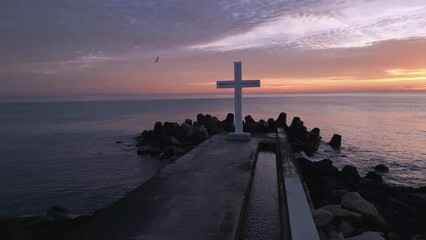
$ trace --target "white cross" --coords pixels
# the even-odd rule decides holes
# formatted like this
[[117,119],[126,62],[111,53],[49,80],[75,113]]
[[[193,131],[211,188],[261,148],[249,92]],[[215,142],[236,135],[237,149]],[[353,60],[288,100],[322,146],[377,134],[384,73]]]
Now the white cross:
[[260,80],[242,80],[242,66],[241,62],[234,62],[234,80],[221,81],[217,81],[217,88],[234,88],[235,112],[235,135],[243,135],[242,108],[242,88],[247,87],[260,87]]

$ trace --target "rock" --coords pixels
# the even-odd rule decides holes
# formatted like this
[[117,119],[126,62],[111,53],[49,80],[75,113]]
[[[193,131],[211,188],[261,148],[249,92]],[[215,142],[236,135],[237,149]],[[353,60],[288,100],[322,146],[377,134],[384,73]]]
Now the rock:
[[350,166],[346,165],[347,166],[344,166],[341,172],[341,174],[343,178],[347,178],[359,180],[360,178],[360,176],[357,170],[354,166]]
[[163,133],[163,126],[161,122],[156,122],[154,126],[154,133],[157,135]]
[[234,114],[232,113],[228,113],[225,120],[223,121],[230,123],[234,123]]
[[340,231],[339,233],[335,231],[333,231],[329,234],[328,239],[331,240],[343,240],[345,239],[342,233]]
[[383,164],[379,164],[374,167],[375,171],[383,173],[385,173],[389,172],[389,168],[387,167]]
[[341,145],[341,139],[342,139],[341,135],[337,134],[334,134],[332,137],[332,138],[328,144],[332,147],[338,149],[340,149]]
[[322,160],[315,163],[317,169],[315,170],[319,172],[317,173],[323,176],[338,176],[339,172],[337,168],[336,167],[332,165],[332,161],[329,159],[324,159]]
[[348,237],[353,236],[355,229],[351,223],[347,221],[343,220],[342,221],[338,228],[338,231],[342,233],[345,238]]
[[364,232],[363,234],[353,237],[349,238],[345,238],[345,240],[385,240],[385,239],[380,232]]
[[144,145],[140,146],[137,150],[137,153],[138,155],[142,155],[148,153],[149,153],[150,147],[149,145]]
[[325,226],[331,222],[332,218],[332,214],[329,212],[323,209],[314,209],[316,210],[312,210],[312,215],[315,223],[317,227],[321,227]]
[[393,231],[391,232],[390,232],[384,235],[385,239],[390,240],[403,240],[403,238],[397,233]]
[[348,194],[348,191],[344,189],[340,190],[333,190],[331,193],[332,196],[335,197],[339,198],[340,200],[347,192]]
[[276,126],[279,127],[284,128],[284,130],[287,130],[288,128],[286,121],[287,117],[287,114],[285,112],[281,112],[278,117],[276,121]]
[[383,182],[382,176],[376,173],[376,172],[371,171],[369,172],[365,175],[365,178],[372,179],[376,182],[380,183]]
[[197,119],[197,123],[202,124],[205,122],[206,118],[202,113],[198,113],[196,117]]
[[336,221],[345,220],[354,224],[358,224],[362,219],[362,214],[349,210],[341,208],[341,209],[336,210],[333,214],[333,221],[336,220]]
[[310,137],[310,141],[314,143],[319,143],[321,139],[320,133],[320,129],[319,128],[316,128],[312,129],[309,133]]
[[182,122],[181,128],[184,134],[186,134],[193,128],[192,125],[189,124],[185,122],[183,124]]
[[351,192],[344,195],[341,203],[342,207],[361,213],[373,221],[376,225],[381,230],[388,232],[389,230],[389,225],[383,217],[377,210],[375,206],[361,197],[359,193],[355,192]]
[[334,215],[337,211],[341,209],[341,205],[326,205],[324,206],[323,206],[319,209],[322,209],[327,211],[333,214],[331,215]]
[[302,143],[301,146],[302,151],[306,153],[308,156],[312,156],[317,150],[316,146],[314,144],[308,143]]
[[248,124],[256,124],[256,122],[252,117],[251,115],[247,115],[244,119],[245,119],[245,123]]
[[416,234],[412,236],[410,240],[425,240],[426,238],[426,236],[423,234],[424,235]]
[[235,130],[234,121],[234,114],[230,113],[228,113],[226,119],[222,121],[223,129],[228,132],[233,132]]
[[269,118],[267,122],[268,127],[268,131],[271,132],[276,132],[276,127],[277,127],[274,119],[273,118]]
[[172,146],[180,146],[181,145],[180,141],[179,141],[174,137],[173,136],[169,138],[169,141]]
[[192,126],[193,123],[191,119],[185,119],[184,123],[188,124],[188,125]]
[[204,141],[209,138],[209,135],[207,129],[203,126],[205,125],[202,125],[195,128],[194,127],[195,132],[196,132],[194,141],[197,143],[200,143]]

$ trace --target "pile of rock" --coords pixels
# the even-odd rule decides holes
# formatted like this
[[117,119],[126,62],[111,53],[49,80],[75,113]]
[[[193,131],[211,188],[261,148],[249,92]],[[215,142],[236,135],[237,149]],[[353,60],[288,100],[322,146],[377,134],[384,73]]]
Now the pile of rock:
[[[220,132],[233,132],[235,128],[234,123],[234,114],[228,113],[225,119],[221,121],[218,118],[208,114],[204,115],[199,113],[195,122],[190,119],[186,119],[181,125],[175,122],[155,122],[153,130],[145,130],[137,137],[138,155],[150,154],[151,156],[174,160],[210,137]],[[259,133],[267,133],[276,132],[278,127],[283,128],[287,133],[296,151],[303,151],[307,154],[310,155],[317,151],[319,143],[321,139],[319,127],[308,131],[299,117],[295,117],[289,127],[286,122],[287,114],[282,111],[276,120],[270,117],[267,121],[263,120],[256,121],[249,115],[244,118],[243,127],[244,132]]]
[[[174,122],[156,122],[153,130],[144,130],[137,138],[138,154],[142,155],[148,153],[152,156],[154,156],[172,160],[182,155],[195,146],[209,138],[210,136],[224,131],[224,128],[232,128],[233,122],[233,116],[229,116],[224,121],[220,121],[215,117],[208,114],[204,115],[200,113],[197,116],[197,120],[193,123],[191,119],[187,119],[181,124]],[[232,125],[230,123],[232,120]]]
[[[304,158],[297,158],[298,163],[315,208],[313,215],[320,232],[324,232],[328,239],[411,239],[415,236],[426,236],[426,188],[395,187],[386,184],[379,173],[372,171],[361,177],[354,166],[346,166],[340,171],[327,159],[317,162],[313,162]],[[377,165],[375,171],[384,171],[389,170],[383,165]]]

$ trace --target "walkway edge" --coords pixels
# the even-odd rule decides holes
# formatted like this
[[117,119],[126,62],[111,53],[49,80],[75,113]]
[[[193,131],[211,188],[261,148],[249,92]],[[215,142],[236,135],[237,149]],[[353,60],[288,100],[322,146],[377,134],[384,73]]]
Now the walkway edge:
[[311,211],[303,185],[302,181],[296,166],[293,150],[288,138],[283,129],[278,128],[278,139],[280,155],[282,162],[282,166],[284,193],[282,193],[286,200],[287,214],[291,237],[292,240],[320,240],[312,215]]

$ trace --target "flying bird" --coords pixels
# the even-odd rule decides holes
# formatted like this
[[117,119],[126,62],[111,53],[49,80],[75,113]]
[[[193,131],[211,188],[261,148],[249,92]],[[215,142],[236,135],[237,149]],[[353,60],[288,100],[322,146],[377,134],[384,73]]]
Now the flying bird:
[[159,58],[158,56],[154,62],[159,62]]

